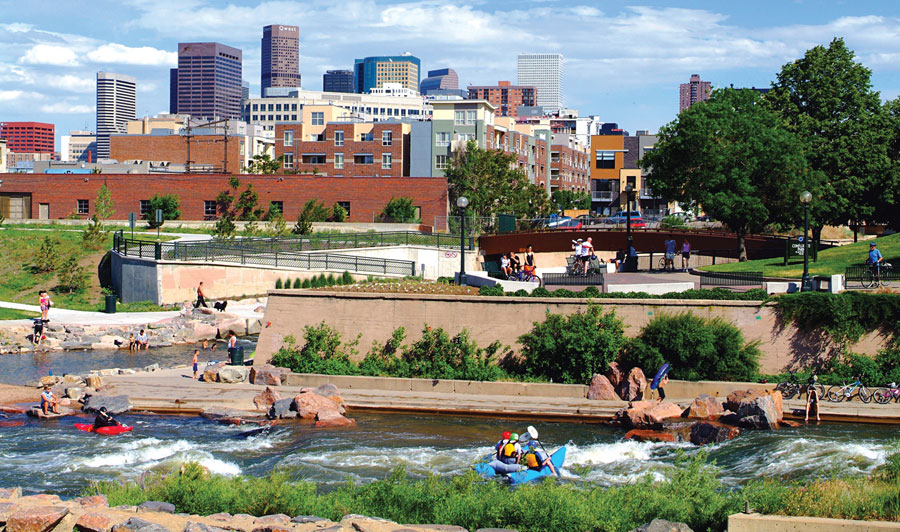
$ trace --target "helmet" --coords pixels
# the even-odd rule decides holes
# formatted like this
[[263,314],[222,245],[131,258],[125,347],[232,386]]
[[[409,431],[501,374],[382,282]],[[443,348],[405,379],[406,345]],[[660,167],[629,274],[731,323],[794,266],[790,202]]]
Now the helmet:
[[505,440],[509,440],[511,435],[510,431],[504,431],[501,436],[501,439]]
[[518,433],[511,433],[509,438],[511,442],[515,442],[518,441],[519,437]]
[[100,413],[107,413],[108,411],[108,410],[105,406],[101,406],[99,410]]

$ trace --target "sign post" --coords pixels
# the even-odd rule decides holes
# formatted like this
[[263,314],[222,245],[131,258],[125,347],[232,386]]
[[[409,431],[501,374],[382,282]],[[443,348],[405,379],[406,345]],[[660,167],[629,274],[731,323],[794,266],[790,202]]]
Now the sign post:
[[131,231],[132,241],[134,238],[134,232],[136,221],[136,214],[132,212],[133,213],[129,213],[129,224]]
[[790,238],[786,240],[786,246],[783,264],[786,267],[792,258],[803,259],[805,255],[805,249],[809,250],[811,260],[816,263],[817,257],[817,246],[811,241],[808,246],[804,246],[804,236],[800,236],[795,238]]
[[160,234],[160,228],[163,223],[163,212],[161,209],[157,209],[156,212],[157,235],[157,239],[159,240]]

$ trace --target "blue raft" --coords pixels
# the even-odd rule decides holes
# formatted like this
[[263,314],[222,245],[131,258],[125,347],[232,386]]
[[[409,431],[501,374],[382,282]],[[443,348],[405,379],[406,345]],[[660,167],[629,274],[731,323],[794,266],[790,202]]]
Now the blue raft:
[[[520,484],[530,482],[553,474],[549,466],[544,466],[539,470],[525,469],[515,472],[498,471],[488,463],[478,463],[474,468],[477,473],[487,478],[498,476],[506,476],[512,484]],[[550,460],[557,471],[560,471],[565,460],[566,452],[566,447],[564,446],[551,454]]]

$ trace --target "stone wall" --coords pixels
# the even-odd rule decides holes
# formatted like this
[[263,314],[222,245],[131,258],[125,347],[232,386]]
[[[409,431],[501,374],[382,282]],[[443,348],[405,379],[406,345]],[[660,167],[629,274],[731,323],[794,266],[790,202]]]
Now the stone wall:
[[[519,350],[518,337],[531,329],[533,322],[543,321],[547,313],[567,314],[587,309],[587,301],[579,299],[348,293],[316,291],[276,291],[270,293],[264,321],[272,324],[260,333],[256,360],[263,363],[280,347],[287,334],[301,340],[304,326],[325,322],[337,328],[345,338],[352,339],[361,333],[360,346],[363,355],[374,340],[385,342],[396,327],[406,327],[409,342],[418,339],[424,326],[441,327],[453,335],[465,328],[481,346],[496,340]],[[655,316],[665,313],[675,314],[689,311],[707,318],[721,318],[740,327],[746,340],[758,341],[762,356],[760,363],[762,372],[776,373],[792,367],[803,367],[831,354],[832,347],[819,331],[800,331],[791,324],[782,323],[773,304],[743,301],[679,300],[641,299],[599,299],[598,303],[607,311],[614,311],[626,326],[626,335],[633,337]],[[856,353],[871,354],[885,346],[886,339],[871,333],[850,348]]]

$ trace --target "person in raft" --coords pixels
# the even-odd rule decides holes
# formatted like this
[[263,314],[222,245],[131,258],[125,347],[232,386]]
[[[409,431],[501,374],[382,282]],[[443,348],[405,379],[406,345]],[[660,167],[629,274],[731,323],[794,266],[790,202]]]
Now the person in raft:
[[549,456],[537,447],[537,440],[532,439],[527,445],[523,452],[522,458],[522,462],[528,469],[537,470],[541,470],[544,466],[548,466],[553,474],[559,476]]
[[121,426],[121,423],[114,419],[105,406],[102,406],[99,410],[97,415],[93,424],[94,429],[108,427]]
[[50,385],[45,385],[44,390],[41,394],[41,409],[44,415],[48,415],[50,412],[59,414],[58,399],[52,391]]
[[518,442],[518,434],[505,431],[501,434],[501,439],[494,447],[495,451],[494,458],[487,464],[498,474],[507,474],[519,471],[524,467],[518,463],[522,452],[520,444]]

